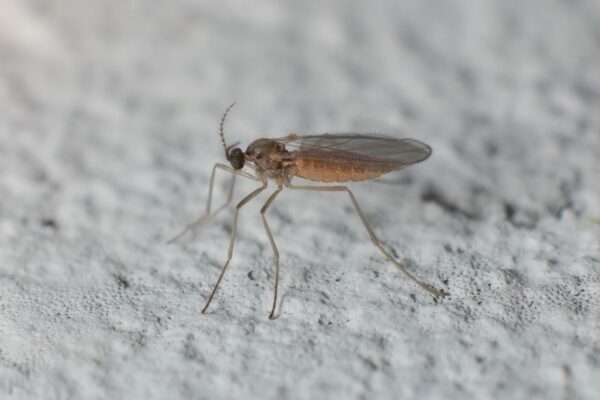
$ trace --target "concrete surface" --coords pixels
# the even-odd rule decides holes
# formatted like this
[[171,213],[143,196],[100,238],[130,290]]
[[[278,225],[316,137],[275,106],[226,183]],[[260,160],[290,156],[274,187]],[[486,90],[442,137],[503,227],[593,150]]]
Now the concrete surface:
[[[268,1],[159,1],[1,0],[0,11],[0,397],[4,399],[223,399],[228,398],[293,399],[487,399],[598,399],[600,393],[600,4],[596,1]],[[344,194],[283,193],[267,214],[282,256],[281,302],[277,320],[268,320],[274,273],[271,251],[258,214],[266,194],[243,210],[232,265],[207,315],[199,315],[226,256],[231,210],[170,246],[163,242],[204,211],[211,165],[224,159],[216,131],[222,110],[232,101],[239,102],[226,124],[227,141],[248,144],[252,139],[298,132],[376,132],[422,140],[435,149],[427,162],[386,177],[387,184],[369,183],[351,186],[381,240],[420,278],[451,293],[438,302],[408,281],[375,251]],[[227,179],[219,174],[216,190],[217,202],[225,197]],[[252,183],[239,183],[236,199],[254,188]]]

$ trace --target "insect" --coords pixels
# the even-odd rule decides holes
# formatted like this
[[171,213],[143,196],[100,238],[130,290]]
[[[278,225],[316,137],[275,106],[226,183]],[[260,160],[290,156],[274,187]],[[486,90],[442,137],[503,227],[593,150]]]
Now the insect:
[[[263,138],[253,141],[244,152],[236,143],[228,146],[225,141],[223,125],[228,114],[235,102],[225,110],[220,121],[219,133],[226,157],[230,165],[218,163],[214,165],[211,174],[205,213],[168,242],[174,242],[187,232],[218,213],[231,202],[236,176],[240,176],[262,184],[236,204],[233,218],[227,258],[202,312],[205,313],[212,301],[232,258],[237,226],[238,215],[241,208],[267,188],[269,180],[274,181],[277,187],[260,210],[262,221],[273,252],[275,268],[274,294],[269,319],[274,318],[277,303],[280,267],[279,253],[265,216],[266,212],[284,187],[295,190],[347,193],[353,206],[375,247],[408,278],[420,287],[435,297],[446,296],[445,292],[437,289],[421,281],[412,274],[383,247],[370,226],[355,197],[348,187],[341,185],[295,185],[290,181],[295,177],[326,183],[356,181],[365,181],[425,160],[431,155],[431,147],[414,139],[398,139],[386,136],[367,134],[327,134],[302,136],[291,134],[285,137],[271,139]],[[215,175],[217,168],[231,173],[232,177],[226,201],[221,207],[211,213],[211,205]],[[254,174],[243,169],[249,166],[254,170]]]

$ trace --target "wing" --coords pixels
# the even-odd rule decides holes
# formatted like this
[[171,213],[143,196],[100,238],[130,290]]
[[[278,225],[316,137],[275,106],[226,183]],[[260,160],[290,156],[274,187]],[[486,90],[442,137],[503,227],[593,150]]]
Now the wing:
[[432,150],[428,145],[413,139],[399,139],[387,136],[375,134],[328,134],[300,136],[292,134],[286,137],[273,139],[285,145],[292,158],[302,158],[315,159],[340,163],[356,163],[386,166],[392,169],[399,169],[424,160],[430,156]]

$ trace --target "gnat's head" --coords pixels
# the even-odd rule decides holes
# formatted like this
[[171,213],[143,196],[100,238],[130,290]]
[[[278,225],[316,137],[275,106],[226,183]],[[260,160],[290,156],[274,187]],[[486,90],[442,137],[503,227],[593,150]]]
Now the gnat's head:
[[221,119],[220,124],[220,128],[219,130],[222,143],[225,150],[225,154],[227,159],[230,163],[233,168],[237,170],[244,168],[245,156],[243,151],[239,147],[235,147],[238,143],[234,143],[233,145],[227,146],[224,137],[224,132],[223,128],[225,119],[228,113],[235,104],[236,103],[232,103],[225,111]]
[[277,169],[281,167],[282,159],[287,152],[284,144],[272,139],[257,139],[250,144],[245,152],[238,147],[235,147],[238,143],[228,146],[225,143],[223,126],[226,116],[235,103],[232,103],[226,110],[221,118],[220,129],[220,134],[227,159],[235,170],[241,170],[247,162],[254,168],[260,171],[265,171]]

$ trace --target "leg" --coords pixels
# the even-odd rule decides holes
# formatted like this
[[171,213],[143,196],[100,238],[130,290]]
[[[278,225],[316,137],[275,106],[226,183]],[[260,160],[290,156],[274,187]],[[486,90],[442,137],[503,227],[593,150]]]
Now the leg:
[[260,211],[262,220],[268,237],[271,244],[274,256],[275,268],[275,281],[273,302],[269,318],[273,320],[276,307],[278,289],[279,277],[279,254],[275,242],[268,225],[265,217],[265,213],[277,196],[282,190],[281,184],[276,191],[271,195]]
[[[258,181],[257,178],[243,171],[236,170],[229,166],[218,163],[213,166],[210,180],[206,211],[200,218],[190,224],[178,234],[169,240],[167,244],[173,243],[190,230],[201,224],[217,214],[227,206],[231,201],[235,184],[235,177],[238,175],[254,180]],[[217,167],[232,174],[232,178],[226,202],[211,214],[211,206],[214,183]]]
[[201,312],[205,313],[213,298],[218,288],[232,257],[233,249],[235,238],[237,226],[237,220],[239,211],[244,205],[261,192],[267,187],[267,181],[263,181],[263,185],[259,188],[255,190],[241,200],[236,206],[232,224],[232,228],[229,246],[227,259],[208,299],[207,302]]
[[426,283],[422,282],[409,272],[406,267],[397,261],[381,244],[368,223],[353,194],[346,186],[298,186],[288,183],[287,186],[291,189],[317,191],[326,191],[347,192],[355,209],[368,233],[372,242],[384,256],[398,268],[406,276],[420,287],[436,297],[446,296],[446,293],[437,289]]

